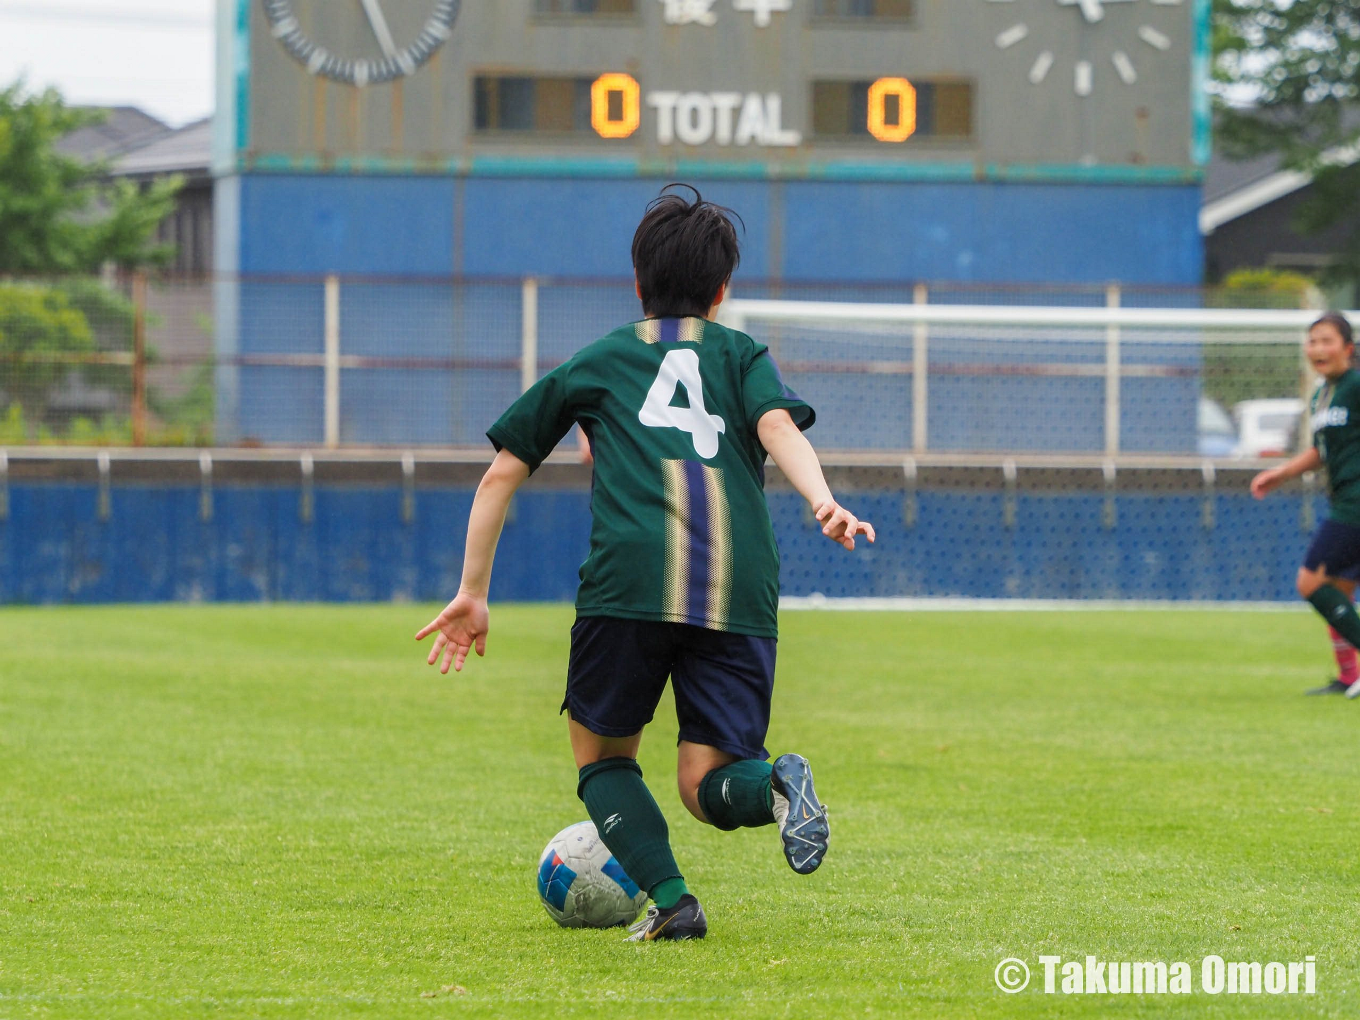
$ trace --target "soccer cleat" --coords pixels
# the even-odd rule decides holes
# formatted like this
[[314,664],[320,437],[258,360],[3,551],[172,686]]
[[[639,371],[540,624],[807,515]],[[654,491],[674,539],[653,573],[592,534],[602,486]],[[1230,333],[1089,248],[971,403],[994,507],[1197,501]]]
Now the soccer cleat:
[[644,918],[631,926],[627,941],[681,940],[705,938],[708,928],[706,916],[701,905],[692,894],[684,894],[672,908],[664,911],[654,905],[650,905]]
[[776,759],[772,768],[773,808],[786,859],[793,870],[800,874],[810,874],[820,866],[828,848],[829,828],[826,809],[816,797],[810,766],[806,759],[796,754],[785,754]]
[[1353,699],[1360,695],[1360,680],[1346,687],[1345,693],[1346,699]]
[[1336,678],[1334,678],[1325,685],[1309,689],[1304,693],[1309,696],[1335,694],[1345,694],[1350,698],[1353,687],[1360,687],[1360,684],[1354,685],[1348,685]]

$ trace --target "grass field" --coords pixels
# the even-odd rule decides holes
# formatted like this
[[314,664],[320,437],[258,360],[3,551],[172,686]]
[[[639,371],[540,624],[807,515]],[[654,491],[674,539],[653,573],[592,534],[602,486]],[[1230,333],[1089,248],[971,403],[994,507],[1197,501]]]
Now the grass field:
[[[784,865],[771,829],[720,834],[687,818],[674,791],[673,712],[664,706],[642,755],[648,779],[671,820],[677,856],[711,916],[705,943],[635,946],[611,932],[559,931],[538,905],[532,879],[538,850],[559,827],[584,817],[559,717],[570,609],[494,608],[490,655],[455,680],[426,669],[412,637],[428,607],[0,609],[0,1018],[200,1017],[965,1017],[1356,1016],[1359,1012],[1360,703],[1299,697],[1330,665],[1323,629],[1308,613],[1213,612],[786,614],[771,750],[799,749],[812,759],[833,819],[833,848],[819,873],[800,879]],[[1203,956],[1262,961],[1318,960],[1315,996],[1051,996],[1041,993],[1037,957],[1047,952],[1078,959],[1191,961],[1197,984]],[[1035,985],[1013,997],[996,990],[993,969],[1011,955],[1035,968]]]

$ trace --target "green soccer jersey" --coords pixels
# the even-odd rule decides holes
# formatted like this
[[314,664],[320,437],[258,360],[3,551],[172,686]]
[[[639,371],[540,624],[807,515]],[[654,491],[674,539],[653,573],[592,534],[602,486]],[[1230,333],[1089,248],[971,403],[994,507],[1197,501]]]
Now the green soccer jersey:
[[1327,468],[1332,520],[1360,526],[1360,373],[1352,368],[1335,380],[1324,380],[1313,396],[1310,407],[1313,442]]
[[530,388],[487,432],[491,441],[536,469],[577,421],[591,442],[595,463],[591,497],[592,527],[590,552],[580,571],[577,614],[683,623],[756,636],[777,637],[778,555],[763,485],[766,454],[757,437],[757,420],[771,409],[786,408],[803,430],[815,421],[812,408],[786,388],[766,347],[748,336],[701,318],[647,319],[622,327],[588,346]]

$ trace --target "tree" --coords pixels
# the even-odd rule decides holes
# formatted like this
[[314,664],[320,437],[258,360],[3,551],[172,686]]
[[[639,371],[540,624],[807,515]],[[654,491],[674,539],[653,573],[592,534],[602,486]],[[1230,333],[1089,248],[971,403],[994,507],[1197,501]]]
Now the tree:
[[55,142],[75,129],[100,121],[101,112],[68,108],[55,90],[29,95],[21,81],[0,91],[0,274],[94,273],[109,262],[126,269],[159,264],[172,252],[150,241],[159,222],[172,211],[181,181],[175,177],[140,188],[131,182],[110,180],[107,163],[83,161],[57,152]]
[[94,426],[52,408],[77,373],[95,392],[127,395],[132,387],[127,367],[98,356],[102,353],[131,351],[134,310],[127,297],[92,278],[108,263],[127,270],[160,264],[173,251],[152,241],[159,222],[172,211],[180,179],[167,179],[144,187],[110,177],[108,163],[83,161],[60,153],[55,144],[71,131],[100,121],[102,112],[68,108],[56,91],[29,94],[20,82],[0,91],[0,276],[46,278],[0,283],[0,432],[7,441],[72,438]]
[[1300,212],[1297,227],[1307,234],[1341,224],[1350,226],[1339,261],[1328,273],[1334,279],[1360,280],[1360,8],[1354,0],[1214,0],[1214,70],[1218,141],[1227,153],[1240,157],[1273,152],[1281,154],[1285,167],[1313,175],[1314,184]]
[[0,284],[0,352],[4,352],[6,363],[0,381],[8,404],[24,408],[45,407],[50,391],[64,380],[72,368],[71,360],[95,352],[94,340],[85,315],[71,305],[64,295],[51,288],[25,284]]

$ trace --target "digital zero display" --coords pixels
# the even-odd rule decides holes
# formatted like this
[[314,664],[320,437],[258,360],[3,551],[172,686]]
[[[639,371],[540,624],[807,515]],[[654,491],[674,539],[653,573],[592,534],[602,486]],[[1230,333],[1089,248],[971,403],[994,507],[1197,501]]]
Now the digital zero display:
[[[801,142],[801,133],[786,129],[782,122],[783,103],[778,95],[734,92],[688,92],[658,91],[645,94],[645,104],[656,112],[658,142],[700,145],[711,142],[721,145],[795,145]],[[863,124],[863,132],[880,143],[903,143],[918,133],[918,88],[907,78],[893,76],[873,80],[856,103],[850,83],[815,83],[833,87],[843,85],[849,102],[859,106],[858,111],[848,111],[841,129],[819,130],[814,122],[814,134],[854,136],[853,124]],[[591,128],[603,139],[626,139],[641,128],[644,96],[640,83],[627,73],[611,72],[601,75],[591,83]],[[968,115],[963,118],[964,130],[939,130],[928,133],[965,138],[971,131],[971,88],[966,87]],[[822,87],[814,95],[814,107],[833,101],[826,98],[828,90]]]

